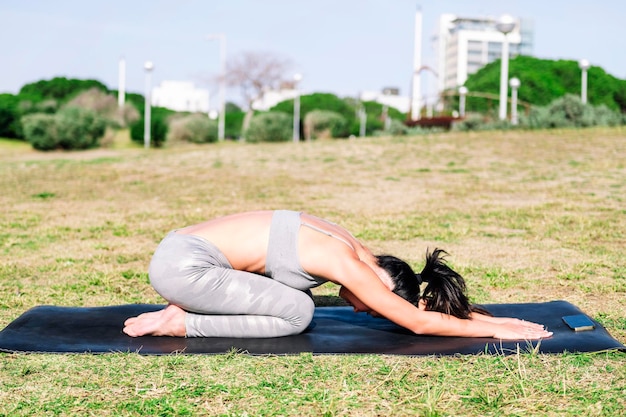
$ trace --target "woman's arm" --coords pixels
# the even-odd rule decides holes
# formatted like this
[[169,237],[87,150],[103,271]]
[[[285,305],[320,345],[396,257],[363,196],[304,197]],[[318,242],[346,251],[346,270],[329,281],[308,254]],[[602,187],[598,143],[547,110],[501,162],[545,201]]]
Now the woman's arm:
[[537,324],[515,319],[494,318],[474,313],[471,320],[460,319],[452,316],[437,312],[420,310],[388,289],[369,266],[359,260],[352,259],[345,261],[341,267],[342,272],[339,276],[338,283],[345,286],[364,303],[373,310],[395,323],[412,331],[417,334],[469,337],[490,337],[502,339],[512,339],[519,340],[549,337],[553,334],[544,330],[542,326]]

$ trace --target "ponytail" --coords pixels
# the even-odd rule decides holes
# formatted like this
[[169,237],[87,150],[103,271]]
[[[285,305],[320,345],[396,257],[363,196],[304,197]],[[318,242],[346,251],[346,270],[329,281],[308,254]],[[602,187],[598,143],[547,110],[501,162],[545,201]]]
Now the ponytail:
[[486,310],[471,305],[465,293],[466,289],[465,281],[462,276],[450,268],[446,263],[444,259],[448,253],[441,249],[435,249],[432,253],[426,252],[426,263],[420,274],[421,279],[428,284],[427,285],[421,297],[426,303],[426,310],[436,311],[457,317],[463,319],[468,319],[471,312],[481,312],[479,313],[490,315]]
[[[388,273],[394,285],[393,292],[417,307],[422,299],[426,301],[426,310],[436,311],[465,319],[469,318],[471,311],[487,315],[492,315],[485,310],[471,305],[465,293],[466,287],[463,277],[448,267],[443,258],[448,254],[442,249],[435,249],[432,253],[426,252],[426,265],[420,274],[415,274],[412,268],[407,263],[400,259],[389,255],[376,255],[378,265]],[[420,287],[423,283],[427,283],[424,293],[420,295]]]

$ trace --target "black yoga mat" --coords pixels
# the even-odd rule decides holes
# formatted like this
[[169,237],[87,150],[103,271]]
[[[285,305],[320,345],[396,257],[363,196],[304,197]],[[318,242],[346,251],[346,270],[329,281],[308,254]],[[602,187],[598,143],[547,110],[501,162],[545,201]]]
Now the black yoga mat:
[[80,353],[134,352],[147,355],[176,353],[191,354],[219,354],[234,350],[251,354],[293,354],[310,351],[315,354],[386,354],[411,355],[499,354],[534,351],[546,353],[577,352],[593,352],[618,349],[626,352],[626,347],[616,340],[597,322],[594,330],[574,333],[560,317],[582,313],[576,306],[564,301],[540,303],[485,305],[495,316],[512,316],[544,324],[554,333],[553,337],[540,341],[500,341],[496,339],[424,336],[415,335],[385,319],[371,317],[363,313],[355,314],[350,307],[316,307],[314,318],[308,329],[300,335],[268,339],[146,337],[130,338],[121,331],[126,318],[145,312],[158,310],[165,306],[140,304],[85,308],[46,306],[36,307],[24,313],[0,332],[0,352]]

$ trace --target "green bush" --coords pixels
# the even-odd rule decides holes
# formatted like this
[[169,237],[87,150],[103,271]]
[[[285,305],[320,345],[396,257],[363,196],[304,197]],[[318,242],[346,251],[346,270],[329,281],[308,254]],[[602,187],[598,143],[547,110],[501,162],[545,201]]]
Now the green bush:
[[21,138],[22,136],[20,122],[19,101],[17,97],[11,94],[0,94],[0,137],[11,138]]
[[25,138],[35,149],[44,150],[65,149],[65,150],[94,148],[98,146],[106,128],[106,122],[92,111],[87,109],[67,108],[54,115],[39,113],[22,116],[22,122]]
[[404,135],[407,134],[408,130],[407,126],[402,122],[396,119],[390,119],[389,125],[387,129],[385,130],[385,134],[396,136]]
[[136,108],[132,103],[127,103],[120,109],[117,98],[113,95],[101,90],[97,88],[92,88],[81,92],[76,95],[76,96],[66,103],[64,107],[75,107],[89,109],[105,119],[110,126],[116,128],[125,127],[139,119],[139,113]]
[[196,143],[212,143],[218,141],[218,124],[216,120],[209,119],[206,115],[198,114],[192,114],[171,120],[166,140],[174,142],[178,141]]
[[[576,95],[580,94],[581,88],[581,71],[576,61],[570,60],[548,60],[525,56],[518,56],[510,61],[509,76],[519,78],[521,82],[519,90],[519,100],[537,106],[547,106],[555,100],[569,93]],[[588,70],[588,94],[589,104],[596,106],[605,105],[610,109],[616,111],[626,112],[626,81],[618,79],[607,73],[601,67],[593,66]],[[466,105],[467,110],[484,112],[497,107],[500,81],[500,61],[498,60],[487,65],[468,77],[465,86],[472,92],[492,94],[494,98],[489,99],[468,95]],[[458,108],[458,97],[450,100],[452,108]]]
[[57,101],[53,99],[47,99],[39,101],[34,101],[27,97],[17,96],[18,100],[19,100],[18,109],[19,114],[23,116],[24,115],[38,113],[49,114],[53,114],[57,112],[59,106]]
[[[333,94],[327,93],[315,93],[308,95],[304,95],[300,97],[300,114],[301,120],[305,120],[307,114],[312,111],[317,110],[322,110],[335,112],[344,117],[346,121],[346,125],[350,128],[353,124],[356,117],[356,113],[355,100],[351,99],[343,99]],[[294,100],[290,99],[279,103],[268,111],[273,112],[280,112],[285,113],[293,117],[294,105]]]
[[348,126],[345,118],[337,112],[325,110],[313,110],[306,114],[304,121],[304,133],[307,140],[319,138],[329,138],[346,137],[349,133]]
[[515,127],[509,121],[490,118],[477,113],[470,113],[465,118],[460,121],[453,123],[452,130],[459,131],[473,131],[496,130],[507,130]]
[[604,104],[596,106],[582,104],[581,98],[575,95],[569,94],[553,101],[550,105],[543,107],[536,107],[532,108],[528,116],[522,115],[520,118],[520,124],[525,127],[534,128],[557,128],[578,127],[601,126],[615,126],[621,124],[623,120],[622,116],[617,112],[610,109]]
[[55,116],[57,123],[57,138],[59,146],[63,149],[87,149],[97,147],[106,129],[106,120],[91,110],[83,108],[69,107],[58,112]]
[[42,80],[32,83],[24,85],[20,90],[19,95],[31,96],[35,102],[47,99],[53,99],[57,101],[65,101],[70,99],[82,91],[94,88],[104,91],[108,91],[107,87],[102,83],[96,80],[90,80],[68,79],[64,77],[57,77],[50,80]]
[[[324,110],[333,111],[340,114],[348,120],[354,117],[354,106],[346,100],[340,98],[333,94],[327,93],[317,93],[313,94],[300,96],[300,114],[303,119],[308,112],[315,110]],[[281,112],[293,116],[294,104],[294,100],[290,99],[279,103],[269,110],[271,112]]]
[[[300,112],[301,116],[305,121],[307,113],[317,110],[331,111],[340,114],[345,120],[346,131],[337,134],[335,137],[346,137],[350,135],[360,135],[360,121],[358,117],[358,109],[362,106],[365,110],[367,115],[366,130],[366,135],[370,135],[377,131],[384,130],[383,115],[383,104],[372,101],[361,102],[353,98],[340,98],[335,95],[327,93],[317,93],[313,94],[300,96],[301,111]],[[270,112],[279,111],[293,116],[294,99],[281,102],[269,110]],[[388,117],[401,123],[406,119],[406,115],[392,107],[388,107],[387,112]]]
[[594,108],[594,113],[595,125],[602,126],[617,126],[625,124],[626,120],[623,115],[621,115],[617,112],[610,109],[605,105],[603,104]]
[[58,149],[57,128],[57,123],[54,115],[42,114],[36,114],[27,115],[22,117],[21,121],[24,135],[26,139],[35,149],[44,151]]
[[[165,108],[157,107],[152,107],[150,118],[151,120],[150,126],[151,146],[156,147],[162,147],[167,138],[168,126],[167,120],[174,112]],[[131,125],[130,132],[131,139],[135,142],[140,144],[144,144],[144,130],[145,120],[142,112],[142,117]]]
[[242,131],[243,123],[245,116],[246,112],[239,110],[228,111],[228,107],[225,116],[225,137],[232,139],[239,139],[242,135]]
[[291,140],[293,132],[293,120],[289,115],[281,112],[270,112],[255,115],[252,119],[249,127],[245,133],[245,137],[248,142],[281,142]]

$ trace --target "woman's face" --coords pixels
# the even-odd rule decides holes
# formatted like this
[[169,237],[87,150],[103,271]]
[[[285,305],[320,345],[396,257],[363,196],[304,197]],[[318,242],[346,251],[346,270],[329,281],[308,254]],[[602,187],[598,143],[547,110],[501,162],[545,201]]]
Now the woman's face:
[[346,287],[342,286],[339,292],[339,296],[345,300],[349,304],[353,307],[355,313],[364,312],[374,317],[382,317],[382,316],[370,308],[366,305],[349,290]]

